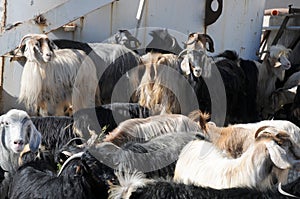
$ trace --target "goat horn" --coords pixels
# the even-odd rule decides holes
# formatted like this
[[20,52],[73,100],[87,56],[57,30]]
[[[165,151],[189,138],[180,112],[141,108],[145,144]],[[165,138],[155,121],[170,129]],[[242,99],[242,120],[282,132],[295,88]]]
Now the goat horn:
[[266,129],[270,127],[271,126],[265,126],[258,128],[258,129],[255,134],[255,138],[257,138],[260,133]]
[[282,191],[281,182],[279,182],[278,186],[278,190],[280,194],[291,197],[295,198],[299,198],[296,196],[288,193],[283,190]]
[[75,159],[79,158],[77,159],[81,158],[84,152],[80,152],[78,153],[77,153],[68,158],[64,163],[61,168],[58,174],[57,173],[57,177],[59,177],[63,170],[66,166],[71,160]]
[[186,49],[182,50],[179,54],[178,57],[181,57],[183,54],[184,53],[188,51],[188,49]]

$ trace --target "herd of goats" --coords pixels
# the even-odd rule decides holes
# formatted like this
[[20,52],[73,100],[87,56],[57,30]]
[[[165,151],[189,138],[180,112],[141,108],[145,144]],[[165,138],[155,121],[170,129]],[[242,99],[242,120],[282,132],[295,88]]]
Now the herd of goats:
[[105,43],[86,43],[61,39],[52,40],[46,34],[28,34],[23,37],[18,48],[10,53],[12,56],[25,58],[22,74],[18,102],[24,106],[24,110],[12,109],[0,116],[0,199],[39,198],[106,198],[113,199],[144,198],[170,199],[183,198],[300,198],[300,89],[298,89],[300,74],[287,57],[291,51],[282,45],[274,45],[264,52],[263,60],[244,60],[235,51],[227,50],[215,56],[207,55],[214,52],[214,40],[208,35],[197,32],[189,34],[183,49],[178,43],[175,37],[170,34],[166,28],[151,31],[152,41],[144,48],[140,48],[141,43],[128,30],[120,30]]

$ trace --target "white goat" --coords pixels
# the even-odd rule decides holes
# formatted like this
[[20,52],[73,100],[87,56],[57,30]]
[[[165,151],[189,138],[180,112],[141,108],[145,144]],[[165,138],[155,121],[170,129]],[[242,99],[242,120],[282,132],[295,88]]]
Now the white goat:
[[262,190],[269,188],[273,185],[271,172],[273,167],[276,167],[284,170],[293,167],[299,168],[300,164],[300,160],[295,160],[290,151],[289,152],[290,142],[290,136],[285,132],[280,132],[275,135],[271,132],[275,129],[271,127],[256,132],[255,137],[255,141],[239,158],[231,159],[224,155],[220,150],[216,148],[214,144],[204,141],[196,140],[189,143],[182,151],[176,165],[174,178],[175,182],[181,182],[185,184],[193,184],[199,186],[210,187],[220,189],[238,187],[254,187]]
[[46,34],[28,34],[22,38],[19,48],[23,54],[27,59],[22,73],[20,93],[18,100],[24,103],[27,109],[32,110],[36,113],[39,107],[41,116],[52,115],[64,115],[64,109],[72,107],[74,112],[80,108],[85,108],[91,106],[95,106],[95,97],[98,93],[97,87],[98,83],[96,72],[96,68],[92,60],[81,50],[67,49],[56,49],[56,47]]
[[[275,128],[272,132],[275,136],[280,131],[285,131],[290,136],[292,145],[291,149],[296,157],[296,158],[300,159],[300,128],[291,122],[284,120],[265,120],[255,123],[237,124],[226,127],[220,127],[216,126],[214,122],[206,122],[209,117],[209,114],[204,114],[200,111],[193,111],[189,116],[192,120],[197,122],[203,131],[207,133],[207,135],[211,141],[218,148],[226,153],[228,157],[236,158],[241,156],[255,141],[255,136],[256,131],[261,130],[265,128],[270,126]],[[283,172],[278,173],[276,168],[274,168],[274,173],[280,183],[285,183],[289,181],[295,180],[293,175],[292,177],[293,179],[288,179],[288,174],[289,170],[286,170]]]
[[262,63],[255,62],[257,66],[258,70],[257,94],[257,98],[256,100],[259,111],[262,111],[262,117],[265,119],[272,110],[270,110],[270,99],[272,92],[276,89],[275,85],[277,78],[282,81],[285,75],[285,70],[287,70],[291,67],[291,63],[288,59],[288,55],[291,50],[281,45],[277,44],[270,47],[270,48]]
[[20,152],[23,150],[25,145],[29,143],[30,151],[36,151],[40,145],[41,139],[41,134],[36,129],[26,112],[21,110],[13,109],[4,114],[0,116],[0,133],[1,137],[0,146],[0,167],[7,172],[5,172],[5,179],[2,183],[0,194],[0,198],[5,198],[7,192],[8,186],[11,176],[15,173],[18,166],[18,160]]

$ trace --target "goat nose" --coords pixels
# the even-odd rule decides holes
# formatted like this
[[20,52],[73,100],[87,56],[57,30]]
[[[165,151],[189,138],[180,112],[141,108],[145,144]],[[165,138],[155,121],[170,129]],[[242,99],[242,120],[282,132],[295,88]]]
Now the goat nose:
[[16,141],[15,139],[14,144],[19,145],[23,145],[24,143],[25,142],[21,139],[17,140]]
[[50,52],[45,54],[47,55],[45,56],[50,56],[48,57],[52,56],[52,53]]

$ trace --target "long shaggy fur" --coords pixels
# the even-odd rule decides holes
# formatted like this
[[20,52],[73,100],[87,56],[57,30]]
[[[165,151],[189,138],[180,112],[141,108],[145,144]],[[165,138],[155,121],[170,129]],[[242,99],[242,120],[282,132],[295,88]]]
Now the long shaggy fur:
[[128,142],[123,147],[119,147],[109,142],[105,142],[101,143],[90,149],[97,158],[100,161],[116,170],[125,171],[132,171],[136,170],[140,171],[145,172],[148,177],[162,177],[173,176],[176,162],[178,158],[180,152],[183,147],[190,141],[196,138],[195,136],[196,132],[191,133],[183,132],[179,132],[175,133],[169,133],[152,139],[144,143]]
[[139,104],[148,108],[154,112],[163,113],[180,113],[180,107],[178,101],[171,88],[166,88],[166,81],[171,80],[173,76],[169,76],[170,72],[167,70],[177,69],[177,57],[172,54],[148,53],[141,57],[143,63],[145,68],[141,81],[138,88],[137,93],[139,97]]
[[[110,190],[109,189],[110,194],[109,199],[129,199],[154,199],[152,198],[158,199],[163,198],[167,199],[180,198],[192,199],[196,198],[200,199],[215,198],[227,198],[231,199],[248,198],[263,198],[267,199],[278,198],[289,198],[289,197],[279,192],[277,187],[263,191],[255,189],[245,188],[235,188],[218,190],[207,187],[202,187],[191,185],[187,185],[180,183],[175,183],[169,180],[153,180],[145,178],[142,174],[133,174],[131,177],[130,174],[124,174],[124,177],[119,175],[118,176],[119,179],[124,179],[124,181],[119,181],[121,182],[119,186],[112,186]],[[300,197],[299,187],[300,185],[299,178],[297,180],[282,187],[284,191],[297,197]]]
[[[43,109],[42,115],[64,115],[64,109],[72,106],[74,112],[80,108],[85,108],[95,104],[95,96],[97,96],[97,85],[96,68],[92,60],[82,51],[78,50],[64,49],[58,50],[52,49],[53,55],[52,59],[48,63],[38,59],[31,59],[35,56],[35,51],[29,46],[28,51],[32,50],[31,57],[25,54],[27,58],[22,75],[20,93],[18,100],[24,103],[27,109],[32,110],[36,113],[38,108]],[[36,45],[29,41],[26,45]],[[43,54],[43,48],[39,49]],[[30,39],[34,40],[37,38],[32,38]]]
[[146,141],[158,136],[164,134],[172,132],[189,132],[196,131],[201,132],[200,127],[186,116],[178,114],[167,114],[165,115],[161,115],[153,116],[146,118],[129,119],[119,124],[119,126],[115,130],[108,134],[104,140],[105,141],[111,142],[119,146],[124,144],[129,141]]
[[[187,184],[192,184],[200,186],[206,186],[218,189],[237,187],[255,187],[259,189],[263,189],[270,188],[273,184],[272,172],[273,166],[284,170],[290,168],[293,163],[291,162],[287,162],[289,155],[286,155],[287,151],[285,153],[279,154],[277,150],[281,151],[285,149],[278,146],[284,146],[283,143],[289,142],[289,136],[285,133],[278,134],[275,136],[267,132],[273,129],[269,129],[256,137],[255,143],[250,146],[239,158],[231,159],[227,157],[211,143],[203,141],[191,141],[182,151],[177,162],[175,171],[174,180],[177,182],[181,182]],[[280,159],[280,163],[276,161]]]
[[121,102],[128,102],[132,97],[132,100],[135,99],[135,92],[134,92],[138,85],[139,80],[137,68],[141,62],[139,56],[129,49],[122,45],[117,44],[97,43],[85,43],[67,40],[57,40],[53,42],[60,48],[65,48],[78,49],[82,50],[92,59],[96,66],[96,71],[99,89],[100,91],[101,104],[107,104],[112,103],[112,94],[118,81],[122,78],[122,87],[121,89],[122,93],[115,93],[115,99],[122,99],[127,100]]

